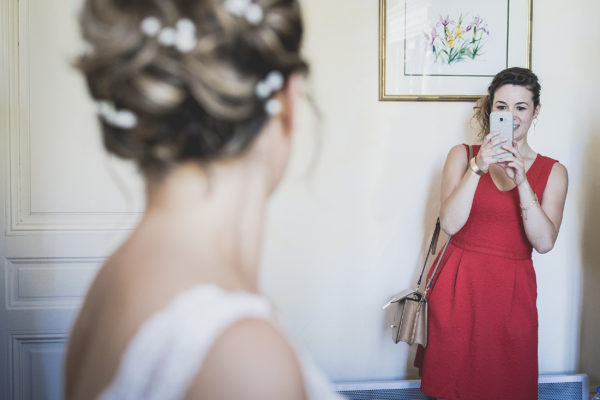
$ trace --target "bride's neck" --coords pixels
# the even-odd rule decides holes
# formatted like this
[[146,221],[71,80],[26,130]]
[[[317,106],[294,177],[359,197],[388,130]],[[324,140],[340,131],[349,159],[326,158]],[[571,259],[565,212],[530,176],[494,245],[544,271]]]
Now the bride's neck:
[[139,227],[146,227],[167,237],[165,245],[174,245],[178,250],[198,259],[200,265],[229,269],[242,275],[250,289],[255,289],[257,285],[258,268],[266,203],[270,192],[265,176],[243,161],[236,160],[221,162],[205,169],[196,164],[190,163],[178,166],[159,182],[147,181],[147,208]]

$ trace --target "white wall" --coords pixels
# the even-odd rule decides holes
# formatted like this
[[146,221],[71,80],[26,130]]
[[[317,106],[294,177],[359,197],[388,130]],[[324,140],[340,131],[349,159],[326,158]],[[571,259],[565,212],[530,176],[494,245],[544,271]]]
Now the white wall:
[[[378,102],[378,1],[303,0],[307,29],[306,51],[311,63],[313,92],[324,116],[319,132],[315,133],[313,116],[302,111],[292,163],[287,177],[272,202],[264,253],[262,285],[278,305],[283,323],[300,345],[309,351],[335,381],[416,377],[416,370],[412,366],[413,351],[404,344],[393,345],[381,306],[391,294],[413,285],[421,256],[438,213],[441,168],[448,149],[456,143],[475,140],[470,124],[472,103],[398,102]],[[568,8],[559,0],[535,1],[533,29],[533,68],[542,83],[542,109],[535,133],[530,138],[533,149],[558,159],[569,169],[570,185],[562,229],[553,252],[534,256],[538,282],[540,373],[588,372],[592,383],[600,382],[600,351],[597,345],[600,334],[600,213],[595,207],[600,204],[600,119],[597,106],[600,63],[600,33],[597,28],[600,4],[597,0],[570,2]]]

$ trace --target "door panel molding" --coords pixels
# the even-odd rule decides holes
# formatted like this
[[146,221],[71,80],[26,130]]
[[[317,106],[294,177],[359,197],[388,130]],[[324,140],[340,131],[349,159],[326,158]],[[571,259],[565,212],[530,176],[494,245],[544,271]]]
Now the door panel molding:
[[[46,158],[33,157],[31,149],[39,149],[41,145],[36,143],[47,135],[58,135],[57,141],[63,139],[64,155],[75,154],[79,149],[68,153],[68,134],[59,135],[79,127],[75,122],[63,130],[61,125],[49,126],[33,131],[34,127],[47,118],[70,123],[71,119],[82,118],[90,123],[85,127],[95,129],[91,107],[89,115],[81,116],[71,114],[66,110],[58,116],[49,112],[42,116],[36,115],[32,103],[36,94],[57,91],[52,88],[39,87],[32,83],[32,71],[41,71],[40,60],[49,62],[42,50],[45,46],[32,46],[31,18],[32,12],[40,14],[39,8],[48,6],[41,0],[7,1],[8,24],[2,28],[8,50],[7,79],[8,103],[7,107],[8,119],[9,172],[8,177],[8,206],[9,218],[8,235],[30,232],[131,230],[141,213],[139,193],[120,193],[116,189],[121,184],[110,179],[132,179],[132,165],[122,166],[115,161],[114,171],[106,172],[107,166],[101,162],[91,165],[76,165],[69,157],[59,168],[50,163],[52,155],[48,153]],[[82,204],[83,210],[54,210],[57,204],[69,203],[73,194],[95,187],[111,201],[99,201],[93,206]],[[72,192],[57,193],[50,182],[42,178],[47,175],[47,170],[54,168],[69,171],[80,171],[77,181],[70,181],[64,185]],[[86,172],[90,174],[92,180],[101,177],[100,189],[87,179]],[[61,74],[68,76],[64,71],[69,68],[69,58],[65,55]],[[68,77],[66,90],[72,87],[74,77]],[[46,197],[55,197],[53,204],[44,204]],[[76,160],[85,159],[85,153],[71,159]],[[82,91],[75,91],[81,97],[86,98]],[[52,85],[52,77],[48,76],[48,85]],[[74,19],[75,14],[69,14],[66,18]],[[97,130],[85,135],[98,135]],[[55,179],[67,178],[65,173]],[[67,100],[61,100],[69,109]]]
[[38,334],[11,334],[10,363],[12,367],[12,373],[9,390],[11,399],[30,399],[47,398],[58,399],[62,398],[61,392],[63,356],[66,348],[67,334],[45,333]]
[[6,306],[8,310],[59,309],[76,309],[81,303],[89,286],[105,259],[94,257],[72,258],[61,258],[47,257],[45,258],[14,258],[6,259],[5,266],[6,298]]

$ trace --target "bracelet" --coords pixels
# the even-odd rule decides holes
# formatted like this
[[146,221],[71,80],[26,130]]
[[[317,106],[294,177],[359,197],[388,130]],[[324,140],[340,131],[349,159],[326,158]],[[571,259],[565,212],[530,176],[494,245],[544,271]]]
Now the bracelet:
[[538,203],[537,195],[534,194],[534,199],[527,203],[525,206],[521,203],[520,205],[521,211],[522,209],[521,215],[525,221],[526,219],[527,221],[527,210],[533,206]]
[[533,197],[535,198],[529,202],[524,206],[523,204],[520,204],[520,207],[522,211],[526,211],[530,208],[537,203],[538,203],[537,197]]
[[470,167],[472,171],[476,174],[480,176],[481,176],[488,172],[483,170],[476,164],[475,157],[474,157],[470,159],[469,164]]

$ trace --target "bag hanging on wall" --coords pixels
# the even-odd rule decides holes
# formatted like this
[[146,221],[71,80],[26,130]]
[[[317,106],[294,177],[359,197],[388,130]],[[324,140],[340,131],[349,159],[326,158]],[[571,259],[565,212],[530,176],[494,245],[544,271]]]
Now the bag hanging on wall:
[[[424,290],[420,290],[421,281],[430,255],[435,255],[437,243],[440,231],[440,221],[438,217],[427,254],[415,289],[408,289],[398,293],[391,298],[383,307],[384,309],[395,303],[396,309],[392,326],[392,338],[395,344],[401,341],[411,345],[415,343],[420,344],[425,348],[427,345],[427,312],[428,304],[426,296],[430,288],[438,268],[443,258],[450,240],[449,238],[446,243],[441,254],[438,259],[433,272]],[[468,156],[469,162],[473,155],[472,147],[468,145]]]

